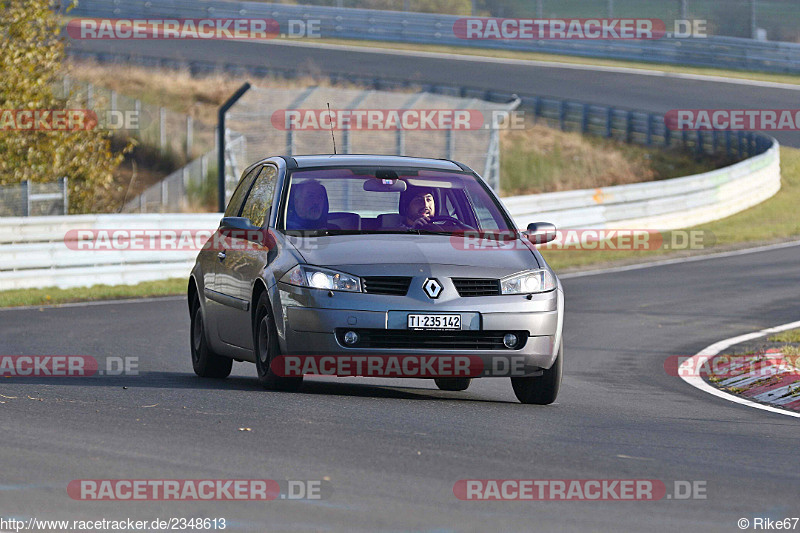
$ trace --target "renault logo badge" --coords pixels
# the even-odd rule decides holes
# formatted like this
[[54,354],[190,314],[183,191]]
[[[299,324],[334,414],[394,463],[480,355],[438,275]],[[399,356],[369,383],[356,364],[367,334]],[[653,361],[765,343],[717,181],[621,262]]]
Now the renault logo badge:
[[423,285],[423,289],[429,298],[433,299],[437,299],[440,295],[443,289],[443,287],[437,279],[433,278],[430,278],[425,281]]

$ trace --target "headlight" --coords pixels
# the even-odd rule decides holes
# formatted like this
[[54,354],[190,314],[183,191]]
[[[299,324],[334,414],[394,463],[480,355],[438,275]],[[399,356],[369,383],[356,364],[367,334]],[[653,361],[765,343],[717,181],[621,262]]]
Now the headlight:
[[547,292],[556,289],[556,283],[555,276],[548,270],[536,270],[528,271],[501,279],[501,294],[525,294]]
[[348,274],[328,269],[304,265],[297,265],[285,274],[280,281],[293,285],[328,290],[361,292],[360,279]]

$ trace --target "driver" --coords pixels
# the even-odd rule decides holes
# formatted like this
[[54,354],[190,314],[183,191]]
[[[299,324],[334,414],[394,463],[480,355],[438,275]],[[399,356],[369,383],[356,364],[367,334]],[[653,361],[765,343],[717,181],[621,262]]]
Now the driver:
[[400,196],[401,215],[405,216],[404,225],[409,228],[417,228],[430,223],[430,221],[435,215],[436,210],[434,192],[432,188],[426,187],[418,187],[410,186]]
[[339,229],[337,225],[327,222],[329,208],[327,190],[319,181],[309,180],[292,186],[287,219],[287,229],[292,230],[335,229]]

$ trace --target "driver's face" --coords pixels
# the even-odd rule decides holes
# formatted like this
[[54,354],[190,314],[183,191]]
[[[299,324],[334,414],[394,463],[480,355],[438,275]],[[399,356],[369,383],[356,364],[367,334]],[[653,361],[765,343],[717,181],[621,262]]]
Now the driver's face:
[[418,195],[413,198],[409,204],[408,213],[408,218],[414,220],[424,216],[430,217],[434,216],[435,208],[434,197],[429,193],[422,195]]

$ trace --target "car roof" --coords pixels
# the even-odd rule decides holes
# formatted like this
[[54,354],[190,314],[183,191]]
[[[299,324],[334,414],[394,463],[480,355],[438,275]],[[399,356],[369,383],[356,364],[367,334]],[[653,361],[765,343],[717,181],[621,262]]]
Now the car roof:
[[329,155],[310,155],[283,157],[287,160],[294,160],[298,168],[325,167],[335,167],[344,165],[361,166],[417,167],[457,171],[468,170],[467,167],[449,160],[401,156],[358,154]]

